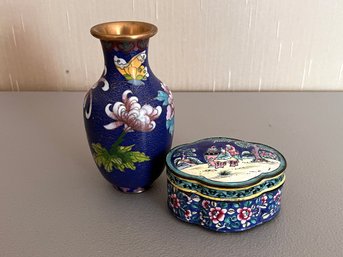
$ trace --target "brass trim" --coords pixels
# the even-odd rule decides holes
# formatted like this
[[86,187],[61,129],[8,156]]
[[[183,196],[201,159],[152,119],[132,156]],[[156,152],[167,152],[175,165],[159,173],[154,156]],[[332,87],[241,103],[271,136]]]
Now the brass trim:
[[158,30],[156,26],[152,24],[144,22],[136,21],[117,21],[115,22],[110,22],[98,24],[94,26],[90,29],[90,33],[95,37],[102,40],[109,41],[131,41],[141,39],[146,39],[151,37],[155,35]]
[[[283,172],[273,177],[263,179],[257,183],[249,186],[243,187],[232,188],[218,187],[210,186],[206,184],[200,182],[196,180],[187,179],[176,175],[175,173],[171,172],[168,170],[167,172],[172,174],[174,176],[181,180],[197,184],[203,186],[207,188],[215,189],[219,190],[232,191],[242,190],[257,186],[265,182],[265,181],[275,179],[283,175],[285,176],[285,173]],[[284,181],[285,177],[283,180]]]
[[246,197],[236,198],[217,198],[205,195],[195,190],[186,189],[178,186],[171,182],[169,178],[167,178],[169,182],[170,183],[175,187],[181,191],[187,192],[194,193],[203,197],[207,199],[209,199],[217,201],[229,201],[233,202],[240,201],[249,200],[257,197],[263,194],[264,193],[268,192],[280,187],[284,184],[285,180],[285,175],[283,179],[282,179],[281,183],[274,186],[266,189],[260,192]]

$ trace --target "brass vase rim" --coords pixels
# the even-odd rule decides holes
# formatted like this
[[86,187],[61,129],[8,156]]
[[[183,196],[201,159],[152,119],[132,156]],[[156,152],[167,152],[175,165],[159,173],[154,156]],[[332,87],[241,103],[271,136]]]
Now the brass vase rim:
[[101,40],[108,41],[130,41],[149,38],[155,35],[158,30],[156,26],[150,23],[138,21],[112,21],[114,22],[109,22],[98,24],[94,26],[90,29],[90,33],[95,37]]

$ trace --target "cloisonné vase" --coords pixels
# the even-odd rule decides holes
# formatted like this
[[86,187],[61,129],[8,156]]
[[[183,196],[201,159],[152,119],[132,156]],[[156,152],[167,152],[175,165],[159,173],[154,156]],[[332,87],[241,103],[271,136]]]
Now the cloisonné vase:
[[151,71],[148,61],[148,44],[149,38],[156,34],[157,30],[156,26],[143,22],[130,21],[126,22],[112,22],[97,25],[91,28],[91,34],[101,40],[105,62],[104,71],[100,78],[86,94],[83,107],[84,122],[90,149],[96,164],[103,176],[116,188],[123,192],[140,193],[147,189],[162,172],[165,165],[165,157],[171,146],[174,127],[174,106],[172,92]]

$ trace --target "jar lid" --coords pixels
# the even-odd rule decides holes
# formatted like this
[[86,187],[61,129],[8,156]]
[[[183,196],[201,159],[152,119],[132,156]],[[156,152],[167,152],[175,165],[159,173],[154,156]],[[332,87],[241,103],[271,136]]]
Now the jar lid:
[[213,137],[204,139],[191,143],[178,146],[172,149],[166,157],[166,161],[170,175],[180,180],[189,180],[205,186],[217,188],[245,188],[253,187],[260,183],[268,184],[268,181],[277,181],[277,184],[282,184],[285,178],[283,172],[286,167],[286,161],[282,154],[272,147],[263,144],[244,141],[237,139],[222,137]]

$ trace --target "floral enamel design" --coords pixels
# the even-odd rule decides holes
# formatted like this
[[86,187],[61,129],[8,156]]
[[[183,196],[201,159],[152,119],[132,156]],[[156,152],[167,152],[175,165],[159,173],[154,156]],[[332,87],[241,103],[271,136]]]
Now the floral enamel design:
[[125,59],[114,56],[114,63],[117,69],[125,78],[129,83],[135,85],[139,86],[140,85],[144,85],[144,80],[148,80],[149,74],[146,67],[142,65],[145,61],[147,57],[146,51],[144,51],[140,53],[131,58],[132,59],[128,62],[127,63]]
[[126,41],[110,41],[104,42],[105,47],[109,50],[113,49],[116,51],[118,51],[128,53],[133,51],[137,51],[146,49],[148,44],[148,40],[146,39],[142,39],[144,40]]
[[[93,100],[92,91],[102,83],[103,83],[102,90],[104,91],[108,91],[109,89],[109,84],[107,80],[105,78],[107,71],[107,69],[105,65],[103,73],[101,77],[91,88],[87,93],[84,99],[83,107],[85,110],[84,111],[84,112],[86,119],[89,119],[91,115],[92,109],[92,102]],[[88,110],[85,109],[87,101],[89,98],[89,105]]]
[[254,199],[238,202],[215,201],[202,198],[195,194],[184,192],[174,187],[168,182],[168,205],[176,217],[184,221],[201,225],[207,228],[221,232],[236,231],[246,230],[271,219],[280,211],[281,190],[279,189],[266,193]]
[[280,205],[281,201],[281,192],[279,189],[277,193],[274,197],[274,201],[275,201],[277,205]]
[[167,106],[166,123],[166,127],[171,135],[172,133],[173,135],[174,127],[174,118],[175,114],[174,101],[173,96],[170,90],[165,84],[161,83],[161,86],[163,90],[164,91],[160,90],[159,89],[157,97],[155,99],[162,101],[162,105],[165,106]]
[[228,211],[225,209],[223,209],[219,207],[213,207],[215,208],[210,208],[210,210],[208,214],[210,219],[214,224],[218,224],[219,222],[224,221],[225,215],[225,213]]
[[105,111],[108,117],[114,120],[114,121],[104,126],[106,129],[111,130],[124,125],[124,131],[129,132],[137,131],[144,132],[149,132],[153,130],[156,125],[155,120],[161,115],[162,109],[159,105],[155,108],[148,104],[141,106],[138,101],[138,98],[135,96],[128,97],[128,94],[132,94],[133,91],[127,90],[123,93],[122,98],[123,102],[118,102],[113,105],[109,104],[105,107]]
[[248,222],[251,218],[252,214],[252,209],[247,207],[242,207],[244,208],[238,208],[237,211],[237,218],[241,223],[243,226],[244,227],[248,225],[250,225],[250,223]]
[[108,130],[114,130],[123,126],[123,130],[116,142],[112,145],[110,150],[106,149],[99,144],[92,144],[92,147],[95,153],[95,160],[98,166],[103,166],[107,172],[112,172],[114,168],[123,172],[126,169],[136,170],[135,163],[143,162],[151,159],[142,152],[132,151],[134,145],[126,146],[121,145],[126,134],[132,132],[152,132],[156,126],[155,120],[160,116],[162,110],[161,106],[153,107],[147,104],[141,106],[139,99],[135,96],[128,96],[133,92],[130,90],[125,90],[122,96],[122,102],[117,102],[114,104],[106,104],[105,111],[106,115],[114,121],[103,126]]

